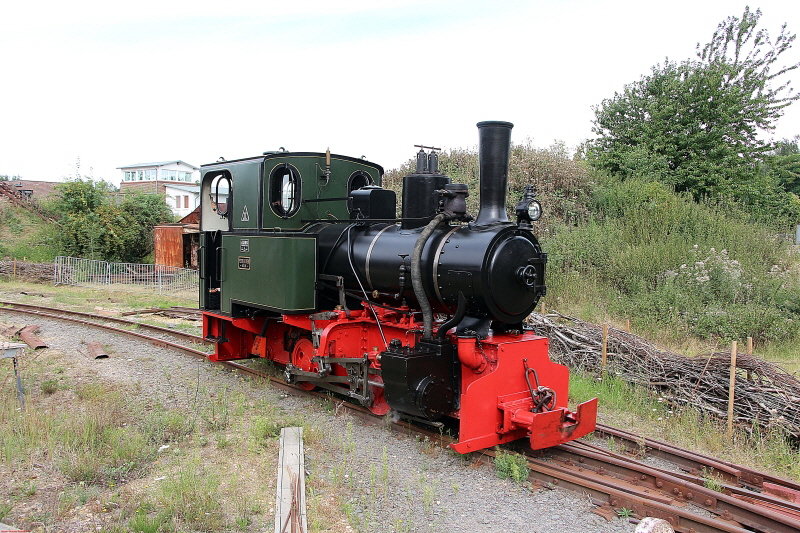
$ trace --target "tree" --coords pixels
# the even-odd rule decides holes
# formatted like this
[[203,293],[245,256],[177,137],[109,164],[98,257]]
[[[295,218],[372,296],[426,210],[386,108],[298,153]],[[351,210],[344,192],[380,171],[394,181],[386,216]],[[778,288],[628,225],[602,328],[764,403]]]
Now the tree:
[[[747,98],[743,103],[744,108],[753,124],[768,131],[774,130],[774,122],[782,116],[784,108],[800,98],[800,94],[794,94],[789,80],[784,77],[787,73],[800,67],[800,63],[777,68],[777,72],[772,72],[780,56],[791,48],[797,35],[786,33],[786,23],[782,25],[779,35],[774,41],[770,39],[768,30],[756,28],[762,13],[758,8],[754,14],[747,5],[741,19],[731,16],[719,24],[710,42],[701,48],[699,42],[696,47],[698,58],[706,65],[724,65],[730,68],[729,76],[723,80],[722,88],[738,87]],[[781,85],[780,77],[786,79]],[[776,88],[773,82],[779,84]]]
[[775,67],[779,57],[790,48],[796,36],[787,34],[785,24],[775,41],[770,39],[767,31],[757,28],[761,10],[751,13],[747,7],[741,19],[731,16],[719,25],[710,42],[704,46],[697,45],[698,57],[680,62],[666,60],[664,64],[654,66],[651,72],[594,108],[593,132],[598,136],[591,144],[589,155],[594,166],[625,178],[641,176],[673,185],[676,191],[688,191],[696,198],[732,198],[751,205],[760,203],[754,181],[760,189],[764,184],[761,165],[772,146],[758,138],[759,131],[771,131],[786,107],[799,98],[800,94],[794,94],[789,81],[781,82],[800,63],[781,68]]
[[800,195],[800,134],[791,139],[783,139],[777,143],[771,155],[767,159],[767,163],[766,167],[769,174],[787,191]]
[[62,215],[60,223],[61,227],[60,242],[63,253],[86,258],[125,262],[138,262],[153,251],[153,227],[158,224],[172,221],[172,215],[163,195],[152,195],[140,194],[128,195],[118,204],[111,199],[110,192],[113,187],[108,182],[77,178],[57,186],[60,194],[54,208]]

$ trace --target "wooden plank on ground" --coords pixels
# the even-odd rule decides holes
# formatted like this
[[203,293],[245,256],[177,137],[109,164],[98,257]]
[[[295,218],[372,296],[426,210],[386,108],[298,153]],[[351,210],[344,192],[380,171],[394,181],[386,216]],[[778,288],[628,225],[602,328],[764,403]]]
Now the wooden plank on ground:
[[305,475],[302,433],[303,427],[290,427],[281,429],[275,513],[275,533],[305,533],[307,529],[305,489]]

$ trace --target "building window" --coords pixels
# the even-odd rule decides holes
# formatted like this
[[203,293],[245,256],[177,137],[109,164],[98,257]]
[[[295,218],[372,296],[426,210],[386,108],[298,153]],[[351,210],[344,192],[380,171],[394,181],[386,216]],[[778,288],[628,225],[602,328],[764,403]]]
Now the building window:
[[184,208],[188,208],[189,206],[189,198],[187,194],[185,197],[184,195]]
[[146,171],[148,180],[157,180],[157,172],[155,169],[151,169]]

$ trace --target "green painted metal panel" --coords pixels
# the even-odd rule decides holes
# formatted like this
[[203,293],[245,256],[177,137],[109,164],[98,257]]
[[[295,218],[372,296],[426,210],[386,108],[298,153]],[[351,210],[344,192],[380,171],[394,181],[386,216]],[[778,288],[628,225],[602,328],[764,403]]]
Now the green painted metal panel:
[[259,189],[259,183],[261,179],[261,161],[250,161],[250,162],[231,165],[230,169],[233,177],[232,207],[229,211],[233,229],[258,229]]
[[[330,177],[325,175],[326,163],[325,154],[289,154],[283,157],[269,157],[264,160],[263,212],[262,229],[300,230],[308,224],[301,220],[338,219],[349,219],[346,201],[341,199],[346,198],[348,193],[348,181],[351,175],[357,171],[368,173],[375,184],[380,186],[382,177],[380,170],[370,163],[347,159],[331,155]],[[281,199],[274,196],[270,182],[270,177],[277,168],[289,164],[300,174],[301,188],[300,192],[303,202],[295,213],[286,218],[279,215],[272,206]],[[340,200],[317,202],[321,199],[340,199]]]
[[309,237],[286,236],[224,235],[222,257],[223,270],[221,287],[222,309],[223,313],[231,313],[232,300],[289,314],[314,311],[316,307],[317,249],[316,239]]

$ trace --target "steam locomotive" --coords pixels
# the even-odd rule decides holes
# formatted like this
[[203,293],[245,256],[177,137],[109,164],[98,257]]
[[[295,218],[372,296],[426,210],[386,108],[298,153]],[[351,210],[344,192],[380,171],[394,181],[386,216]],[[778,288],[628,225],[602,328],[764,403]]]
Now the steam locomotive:
[[530,185],[516,207],[517,223],[509,221],[505,206],[512,123],[480,122],[479,128],[480,210],[475,218],[466,212],[467,185],[453,183],[439,171],[437,150],[422,146],[416,157],[416,171],[403,178],[401,218],[396,218],[396,192],[381,187],[383,168],[367,160],[327,153],[277,151],[234,161],[222,161],[202,166],[200,298],[205,338],[215,343],[214,361],[261,357],[281,364],[286,381],[308,389],[323,388],[356,400],[377,414],[395,413],[404,418],[431,423],[443,418],[458,420],[459,441],[452,447],[461,454],[528,437],[533,450],[548,447],[585,435],[595,429],[597,399],[578,405],[574,413],[567,408],[568,370],[548,358],[548,340],[525,329],[524,322],[546,290],[544,282],[546,258],[530,228],[542,210]]

